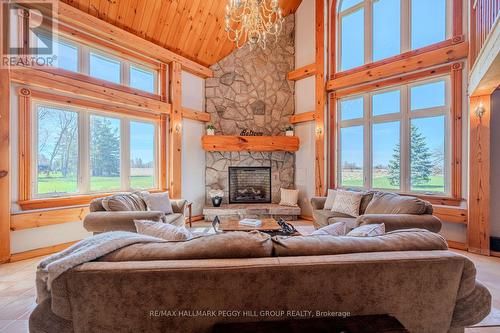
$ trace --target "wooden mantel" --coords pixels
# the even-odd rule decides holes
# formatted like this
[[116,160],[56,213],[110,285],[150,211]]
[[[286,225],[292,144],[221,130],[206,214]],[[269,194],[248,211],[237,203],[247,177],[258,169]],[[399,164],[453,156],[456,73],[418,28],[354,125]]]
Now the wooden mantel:
[[204,150],[209,151],[257,151],[261,152],[282,151],[296,152],[299,148],[299,138],[295,136],[244,136],[206,135],[202,137],[202,145]]

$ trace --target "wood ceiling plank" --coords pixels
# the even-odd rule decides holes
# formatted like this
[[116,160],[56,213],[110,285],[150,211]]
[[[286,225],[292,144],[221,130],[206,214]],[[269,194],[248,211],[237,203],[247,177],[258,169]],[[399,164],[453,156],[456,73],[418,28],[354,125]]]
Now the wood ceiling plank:
[[137,35],[143,38],[144,38],[143,30],[141,30],[141,25],[144,19],[147,22],[152,14],[152,10],[153,8],[152,0],[140,0],[139,3],[138,7],[131,26],[133,32]]
[[107,16],[108,16],[107,21],[112,24],[115,24],[118,14],[120,0],[114,0],[113,2],[109,3],[108,13]]
[[[157,24],[162,4],[162,0],[153,0],[148,3],[147,9],[148,7],[148,13],[142,20],[139,27],[139,35],[144,38],[149,39],[150,39],[148,35],[148,30],[151,24],[157,25],[155,24]],[[153,4],[150,3],[153,2]]]
[[194,55],[197,45],[203,41],[205,30],[208,24],[208,18],[210,14],[218,4],[214,1],[208,3],[204,0],[204,7],[203,11],[197,14],[197,19],[199,23],[195,25],[195,29],[188,37],[186,41],[184,50],[187,54]]
[[177,52],[186,55],[185,51],[187,44],[187,40],[190,35],[194,33],[195,27],[197,25],[200,23],[197,15],[199,10],[203,11],[203,8],[207,5],[206,1],[194,0],[193,4],[189,10],[186,20],[185,25],[184,23],[182,29],[176,33],[177,35],[172,43],[177,46],[175,50]]
[[172,25],[166,38],[167,44],[166,44],[169,49],[175,50],[175,45],[173,42],[176,32],[180,29],[185,26],[186,23],[184,21],[187,16],[188,11],[190,7],[188,3],[189,0],[179,0],[179,4],[173,21],[176,23]]
[[170,8],[172,4],[172,1],[164,2],[162,1],[161,11],[159,17],[159,18],[156,24],[154,24],[151,22],[149,27],[148,28],[148,36],[152,36],[152,37],[151,41],[159,45],[161,45],[161,37],[162,33],[165,28],[167,18],[169,11],[170,13]]
[[116,19],[114,25],[119,26],[117,27],[124,28],[125,26],[125,19],[127,15],[127,12],[129,8],[129,4],[131,0],[117,0],[118,10],[117,18]]
[[218,34],[220,27],[219,23],[219,19],[217,15],[220,11],[225,6],[223,0],[218,3],[217,11],[215,13],[215,18],[212,18],[211,31],[206,35],[206,39],[204,40],[199,54],[197,58],[202,59],[202,62],[209,63],[215,63],[209,61],[209,49],[212,48],[208,45],[216,46],[215,42],[215,38]]
[[175,15],[177,14],[177,7],[179,6],[179,2],[177,1],[171,1],[171,4],[169,9],[167,13],[167,15],[161,34],[159,38],[159,42],[161,46],[166,47],[166,41],[170,30],[175,23],[174,22]]
[[197,44],[196,50],[194,54],[193,54],[195,58],[200,59],[202,59],[201,54],[203,54],[205,49],[208,44],[210,37],[212,34],[216,26],[216,22],[215,17],[216,17],[216,13],[220,5],[220,3],[216,2],[212,3],[214,4],[213,9],[211,9],[207,18],[207,27],[204,31],[204,35],[203,37],[202,35]]

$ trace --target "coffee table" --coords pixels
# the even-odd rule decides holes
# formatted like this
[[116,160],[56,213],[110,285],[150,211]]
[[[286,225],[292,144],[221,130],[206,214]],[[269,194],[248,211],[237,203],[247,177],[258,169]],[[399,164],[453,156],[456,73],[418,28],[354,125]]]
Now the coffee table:
[[244,225],[239,224],[239,220],[230,219],[226,220],[221,220],[218,229],[222,231],[251,231],[255,230],[264,231],[277,231],[281,229],[276,220],[271,218],[265,218],[261,219],[262,223],[260,227],[255,227]]

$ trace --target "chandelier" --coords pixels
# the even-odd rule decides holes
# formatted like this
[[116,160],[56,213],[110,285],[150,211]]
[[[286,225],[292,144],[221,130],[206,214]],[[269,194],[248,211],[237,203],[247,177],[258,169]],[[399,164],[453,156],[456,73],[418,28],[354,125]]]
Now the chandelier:
[[278,4],[278,0],[229,0],[226,6],[225,27],[229,40],[236,43],[237,47],[241,48],[247,41],[252,49],[257,46],[265,49],[269,39],[273,38],[275,44],[281,31],[283,23],[282,11]]

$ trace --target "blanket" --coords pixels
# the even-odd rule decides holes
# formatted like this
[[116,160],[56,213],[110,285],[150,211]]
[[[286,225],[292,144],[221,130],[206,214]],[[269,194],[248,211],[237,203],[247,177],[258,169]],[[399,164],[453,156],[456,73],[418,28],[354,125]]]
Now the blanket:
[[81,264],[91,261],[114,251],[132,244],[138,243],[167,242],[162,239],[130,232],[120,231],[113,231],[99,234],[83,240],[60,252],[50,256],[40,262],[37,267],[36,277],[37,303],[39,304],[46,299],[51,297],[51,287],[52,283],[55,279],[66,271]]

